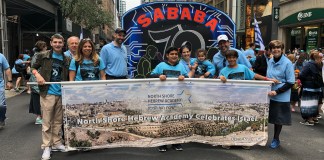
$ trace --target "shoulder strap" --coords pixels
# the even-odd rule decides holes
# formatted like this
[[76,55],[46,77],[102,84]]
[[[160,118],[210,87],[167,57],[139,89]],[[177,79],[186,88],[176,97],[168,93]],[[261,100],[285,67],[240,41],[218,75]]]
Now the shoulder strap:
[[77,72],[79,67],[79,63],[80,62],[76,61],[75,62],[76,74]]

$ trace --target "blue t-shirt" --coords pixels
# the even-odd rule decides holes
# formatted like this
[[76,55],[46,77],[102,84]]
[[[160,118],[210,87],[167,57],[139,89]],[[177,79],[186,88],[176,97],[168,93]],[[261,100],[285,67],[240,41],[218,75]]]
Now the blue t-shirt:
[[[63,61],[63,56],[64,55],[53,52],[52,58],[53,60],[51,77],[50,82],[61,82],[62,67],[64,62]],[[61,84],[51,84],[49,85],[48,94],[50,95],[54,95],[61,96]]]
[[[94,65],[92,60],[83,60],[82,64],[79,64],[78,66],[78,70],[76,73],[75,81],[79,81],[94,80],[99,80],[100,78],[100,71],[105,69],[105,66],[101,58],[99,58],[99,65],[95,66]],[[69,70],[76,71],[76,61],[73,59],[72,58],[70,65]]]
[[174,66],[171,65],[165,62],[160,62],[151,73],[151,75],[164,75],[169,78],[177,78],[181,75],[188,77],[188,73],[183,65],[179,63]]
[[[294,84],[295,82],[294,70],[293,65],[290,60],[286,57],[282,55],[279,61],[277,62],[275,62],[273,58],[270,59],[268,64],[267,71],[267,77],[276,79],[283,83],[274,84],[271,89],[272,91],[276,90],[284,85],[284,83],[287,83]],[[275,96],[270,97],[270,99],[279,102],[290,102],[291,89],[288,90]]]
[[0,75],[1,73],[0,78],[0,87],[3,88],[4,88],[4,82],[3,73],[4,75],[3,71],[7,70],[9,67],[8,61],[7,60],[1,52],[0,54]]
[[238,65],[236,68],[232,68],[226,67],[221,70],[219,76],[223,76],[227,79],[240,80],[253,80],[255,76],[255,73],[250,70],[250,69],[243,65],[239,64]]
[[70,58],[71,59],[73,59],[73,56],[70,50],[66,50],[68,51],[64,52],[64,55]]
[[250,56],[251,58],[255,58],[256,57],[255,54],[254,50],[250,48],[244,51],[244,54],[246,57]]
[[21,59],[17,59],[15,62],[15,64],[12,70],[12,74],[18,74],[19,73],[16,69],[16,65],[20,65],[25,66],[25,64],[23,64],[23,60]]
[[[225,57],[226,56],[223,56],[220,52],[220,51],[214,55],[213,60],[213,64],[215,65],[217,73],[216,71],[216,74],[214,75],[218,76],[218,73],[217,72],[221,71],[220,70],[228,65],[228,63]],[[241,51],[234,48],[229,48],[229,50],[234,50],[238,52],[238,56],[237,61],[238,64],[242,64],[249,68],[253,67],[251,65],[251,64]]]
[[101,49],[100,56],[104,63],[106,68],[105,70],[106,74],[111,75],[109,76],[122,77],[127,76],[127,51],[125,46],[123,45],[120,47],[114,45],[114,42],[112,42],[106,45]]
[[26,54],[23,54],[23,61],[27,61],[29,58],[30,60],[30,56]]
[[195,75],[199,76],[203,75],[207,72],[211,73],[210,74],[209,77],[213,77],[215,74],[215,66],[208,60],[200,61],[197,59],[198,66],[197,67],[195,71]]
[[[179,63],[183,65],[188,73],[190,72],[189,66],[187,65],[189,65],[185,60],[181,59],[180,59]],[[195,58],[190,58],[190,62],[189,62],[192,67],[197,59]]]

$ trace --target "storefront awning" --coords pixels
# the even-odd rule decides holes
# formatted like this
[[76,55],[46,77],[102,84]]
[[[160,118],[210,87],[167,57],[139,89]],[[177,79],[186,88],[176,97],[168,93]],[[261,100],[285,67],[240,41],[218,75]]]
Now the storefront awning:
[[300,11],[289,16],[279,22],[278,25],[281,27],[297,25],[313,23],[317,22],[324,21],[324,8],[312,8],[314,9],[309,9]]

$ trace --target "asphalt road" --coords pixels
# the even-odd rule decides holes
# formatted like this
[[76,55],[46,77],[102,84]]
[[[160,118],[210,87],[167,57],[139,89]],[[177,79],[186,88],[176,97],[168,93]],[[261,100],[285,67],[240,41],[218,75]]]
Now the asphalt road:
[[[277,149],[271,149],[267,146],[254,146],[249,150],[245,150],[238,147],[228,150],[224,149],[219,146],[214,147],[206,144],[193,143],[183,144],[184,150],[180,152],[170,149],[165,153],[159,153],[156,148],[119,148],[94,150],[86,152],[74,151],[65,153],[55,152],[52,155],[52,160],[102,160],[106,159],[113,160],[121,160],[125,159],[140,160],[180,160],[184,159],[189,160],[240,160],[324,160],[324,120],[320,118],[320,123],[315,126],[304,126],[300,124],[301,118],[298,112],[292,114],[293,126],[284,126],[281,135],[281,146]],[[41,126],[34,124],[35,120],[35,116],[28,113],[29,95],[25,93],[7,99],[8,108],[7,115],[8,118],[6,127],[0,131],[0,160],[37,160],[41,159],[42,151],[40,147],[41,141]],[[271,142],[273,125],[270,125],[269,138]]]

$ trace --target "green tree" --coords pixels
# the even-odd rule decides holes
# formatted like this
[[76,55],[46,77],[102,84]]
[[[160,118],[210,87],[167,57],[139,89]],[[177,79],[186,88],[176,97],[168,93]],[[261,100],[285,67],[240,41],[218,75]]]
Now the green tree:
[[112,18],[113,20],[112,14],[110,14],[102,9],[102,0],[60,0],[60,5],[63,17],[68,18],[74,22],[78,24],[82,24],[86,29],[90,29],[91,30],[99,26],[104,25],[108,25],[112,23]]

